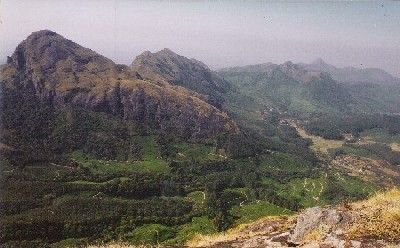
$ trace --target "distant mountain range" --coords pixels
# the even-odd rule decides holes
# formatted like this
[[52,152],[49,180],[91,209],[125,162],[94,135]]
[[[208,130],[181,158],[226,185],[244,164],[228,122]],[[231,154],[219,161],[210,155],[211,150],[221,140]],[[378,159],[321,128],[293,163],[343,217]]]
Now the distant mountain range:
[[318,59],[310,64],[300,63],[299,65],[307,70],[312,71],[321,71],[326,72],[330,74],[334,80],[345,83],[350,84],[367,84],[390,85],[400,85],[400,79],[381,69],[373,68],[358,69],[353,67],[349,67],[339,68],[334,66],[327,63],[321,59]]
[[298,116],[298,114],[303,115],[327,113],[361,112],[366,113],[398,113],[400,109],[400,85],[399,80],[381,69],[370,69],[340,68],[327,64],[320,59],[311,64],[296,64],[289,62],[278,65],[270,63],[221,69],[217,70],[223,78],[239,89],[241,93],[255,99],[259,104]]
[[318,71],[310,71],[297,64],[291,62],[287,62],[279,65],[269,63],[265,64],[225,69],[219,71],[223,77],[237,87],[244,94],[255,99],[259,103],[263,105],[277,110],[282,113],[285,112],[296,115],[300,113],[304,114],[330,112],[347,111],[352,98],[343,85],[333,80],[329,73]]

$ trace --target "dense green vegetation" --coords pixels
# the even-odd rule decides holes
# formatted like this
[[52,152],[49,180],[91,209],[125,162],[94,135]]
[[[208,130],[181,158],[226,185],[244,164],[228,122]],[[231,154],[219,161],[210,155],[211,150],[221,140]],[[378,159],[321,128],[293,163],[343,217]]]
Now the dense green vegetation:
[[[346,133],[355,136],[342,147],[331,151],[333,156],[345,153],[386,160],[393,164],[400,163],[400,153],[392,150],[389,144],[399,139],[399,116],[358,114],[338,116],[340,112],[350,113],[352,104],[351,96],[344,86],[327,77],[316,77],[300,83],[280,69],[276,70],[266,78],[263,72],[224,72],[223,76],[233,84],[214,96],[219,104],[239,125],[241,132],[206,138],[189,138],[162,131],[154,125],[145,125],[141,122],[124,120],[118,115],[100,107],[92,111],[67,104],[61,108],[36,96],[34,82],[21,82],[14,77],[13,87],[7,87],[2,91],[1,132],[1,205],[0,242],[3,247],[69,247],[119,240],[137,244],[182,244],[197,233],[207,234],[225,230],[237,224],[250,222],[266,215],[292,214],[304,208],[362,198],[378,188],[344,173],[337,175],[337,171],[326,166],[325,161],[311,150],[312,141],[301,137],[295,128],[283,120],[298,118],[308,132],[329,139],[343,139]],[[367,144],[354,144],[354,138],[370,136],[375,143]],[[209,93],[210,89],[198,92]],[[195,83],[192,88],[201,87]]]
[[[4,142],[23,145],[18,157],[14,156],[14,151],[4,155],[3,165],[1,212],[4,219],[1,224],[0,240],[4,247],[63,246],[120,240],[136,243],[181,243],[194,236],[196,232],[209,233],[224,230],[236,224],[252,221],[264,215],[290,214],[304,207],[320,203],[316,202],[310,203],[302,199],[296,188],[289,186],[306,177],[317,181],[323,170],[318,168],[318,160],[308,148],[311,143],[301,138],[294,129],[288,126],[277,126],[274,119],[266,120],[274,131],[264,136],[258,136],[251,128],[239,135],[222,136],[212,140],[187,140],[165,133],[150,129],[143,133],[143,127],[133,122],[119,121],[111,116],[68,107],[65,111],[51,110],[45,114],[54,117],[48,125],[35,125],[42,134],[32,141],[30,135],[23,136],[34,124],[24,127],[19,126],[22,132],[4,136]],[[39,145],[52,140],[58,141],[47,143],[50,154],[40,154],[41,159],[37,161],[36,151],[24,148],[31,143]],[[5,117],[5,123],[8,130],[17,122],[11,117]],[[35,113],[25,113],[30,116]]]
[[400,88],[398,85],[388,86],[372,84],[358,84],[354,85],[350,85],[346,86],[347,89],[352,96],[351,110],[366,113],[400,113],[400,100],[399,96],[400,92]]
[[315,119],[308,122],[305,126],[306,131],[312,134],[320,136],[327,139],[344,139],[343,134],[351,134],[357,138],[362,132],[373,129],[378,128],[385,129],[390,136],[396,135],[400,133],[400,116],[392,115],[388,115],[376,114],[372,115],[362,114],[353,114],[351,115],[325,115]]
[[[311,140],[300,137],[295,128],[289,125],[279,123],[283,115],[276,110],[265,111],[263,102],[246,97],[227,98],[226,110],[239,121],[241,134],[223,135],[210,139],[189,140],[170,133],[164,133],[132,121],[124,121],[115,116],[100,112],[94,112],[69,106],[59,109],[35,97],[30,87],[17,84],[24,96],[16,98],[11,90],[4,92],[5,108],[3,112],[2,149],[3,154],[1,214],[4,218],[0,225],[0,241],[4,247],[65,247],[120,240],[136,244],[147,243],[181,244],[198,233],[211,233],[225,230],[239,223],[248,223],[266,215],[291,214],[306,207],[362,198],[376,188],[370,186],[349,176],[343,181],[335,179],[335,171],[328,171],[320,166],[320,159],[310,150]],[[366,131],[379,127],[387,131],[387,139],[397,133],[396,118],[388,116],[371,117],[361,115],[334,121],[328,118],[317,118],[307,124],[307,131],[326,137],[329,127],[340,135],[347,132],[364,135]],[[394,163],[399,161],[398,154],[384,145],[356,145],[348,144],[343,148],[344,152],[382,157]],[[345,123],[346,129],[341,129],[341,123]]]
[[[351,96],[346,90],[343,85],[337,83],[327,76],[317,77],[312,77],[305,82],[301,82],[280,66],[268,65],[261,65],[257,66],[251,66],[240,68],[235,68],[224,70],[220,72],[223,77],[234,85],[237,86],[241,93],[254,101],[262,107],[260,110],[276,109],[294,116],[303,117],[308,117],[313,114],[332,112],[339,113],[348,109],[348,105],[351,100]],[[290,70],[301,70],[295,65],[288,63],[289,67],[293,66]]]

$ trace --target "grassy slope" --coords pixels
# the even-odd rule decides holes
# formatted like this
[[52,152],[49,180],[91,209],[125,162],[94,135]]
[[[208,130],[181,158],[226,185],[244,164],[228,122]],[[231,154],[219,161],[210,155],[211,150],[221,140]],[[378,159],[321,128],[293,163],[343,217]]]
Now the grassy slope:
[[370,237],[382,239],[396,240],[400,240],[400,190],[395,188],[386,192],[382,192],[367,200],[351,204],[350,209],[360,213],[364,217],[358,219],[350,229],[349,234],[354,237]]
[[[358,217],[354,223],[344,230],[345,236],[352,239],[382,239],[389,243],[400,239],[400,189],[392,189],[392,190],[377,193],[370,198],[366,200],[351,203],[347,206],[348,210],[361,214],[362,218]],[[188,242],[189,247],[204,247],[211,246],[218,243],[221,246],[235,240],[246,240],[258,235],[261,237],[267,235],[267,231],[256,233],[250,233],[246,231],[251,230],[263,224],[266,225],[271,222],[284,219],[281,217],[276,218],[264,218],[252,223],[231,229],[224,233],[209,235],[201,235]],[[290,218],[282,222],[276,230],[281,232],[286,231],[294,224],[295,218]]]

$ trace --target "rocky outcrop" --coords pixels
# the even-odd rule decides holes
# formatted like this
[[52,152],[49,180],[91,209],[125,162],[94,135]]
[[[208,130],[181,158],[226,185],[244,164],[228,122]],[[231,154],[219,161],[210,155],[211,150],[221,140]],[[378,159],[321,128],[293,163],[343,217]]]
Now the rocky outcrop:
[[[88,81],[97,77],[101,82],[92,81],[93,84],[100,83],[104,83],[104,81],[109,80],[117,73],[115,64],[110,60],[89,49],[82,47],[70,40],[66,39],[57,33],[47,30],[42,30],[31,34],[30,36],[18,45],[8,64],[16,67],[18,71],[18,77],[22,80],[31,80],[39,93],[46,88],[66,89],[73,88]],[[86,76],[90,76],[88,80],[79,81]]]
[[19,89],[32,88],[37,99],[55,106],[61,109],[68,105],[76,106],[88,110],[108,113],[126,120],[133,120],[153,128],[168,131],[173,131],[175,134],[189,138],[194,137],[210,137],[223,133],[237,133],[238,129],[235,123],[224,113],[184,88],[177,88],[158,85],[152,81],[144,80],[132,73],[127,66],[119,65],[89,49],[83,47],[71,41],[52,31],[44,30],[32,34],[18,46],[6,65],[1,67],[2,81],[1,86],[3,91],[11,92],[6,96],[21,97]]
[[298,245],[303,244],[304,240],[321,239],[325,239],[329,243],[342,244],[347,243],[343,240],[344,230],[350,226],[358,216],[355,212],[342,211],[332,208],[315,207],[307,209],[300,214],[295,225],[292,229],[288,239],[288,243]]
[[[327,248],[350,248],[373,247],[387,247],[389,244],[396,248],[400,244],[398,239],[377,239],[368,235],[366,236],[355,237],[351,235],[349,230],[359,221],[363,218],[369,218],[362,215],[362,211],[356,211],[340,207],[315,207],[304,210],[296,217],[289,217],[285,216],[277,217],[271,217],[240,228],[238,232],[232,229],[224,239],[216,237],[216,242],[206,238],[205,241],[198,241],[189,247],[204,247],[220,248],[247,247],[252,248],[277,247]],[[362,203],[360,207],[364,208],[370,203]]]

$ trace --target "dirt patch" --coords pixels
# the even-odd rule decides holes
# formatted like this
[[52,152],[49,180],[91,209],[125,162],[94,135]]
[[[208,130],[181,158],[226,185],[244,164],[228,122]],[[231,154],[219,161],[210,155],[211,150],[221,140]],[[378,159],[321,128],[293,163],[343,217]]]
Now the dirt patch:
[[294,126],[301,137],[310,139],[313,141],[313,145],[311,147],[314,151],[319,152],[323,152],[321,153],[328,154],[328,149],[341,148],[344,143],[344,141],[340,140],[328,140],[321,137],[307,134],[305,130],[297,126]]
[[400,152],[400,144],[398,143],[391,143],[390,146],[393,151],[395,151]]

